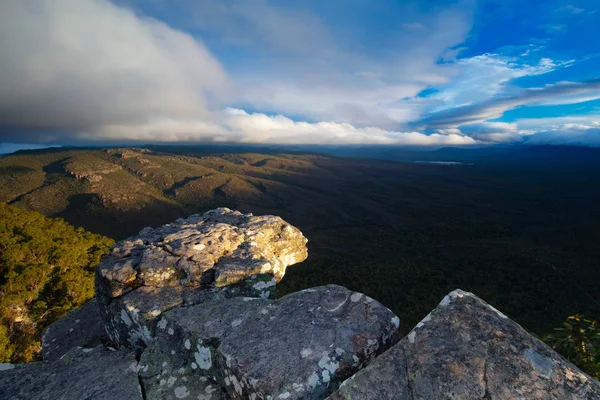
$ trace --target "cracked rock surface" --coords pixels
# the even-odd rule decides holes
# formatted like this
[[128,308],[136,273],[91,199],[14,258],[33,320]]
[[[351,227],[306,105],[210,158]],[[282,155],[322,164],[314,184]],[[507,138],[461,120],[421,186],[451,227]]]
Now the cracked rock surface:
[[276,216],[255,216],[224,208],[218,208],[201,215],[197,214],[157,228],[145,228],[138,235],[117,243],[96,268],[96,296],[110,338],[117,344],[137,348],[144,348],[152,339],[157,317],[163,312],[176,306],[195,304],[206,300],[206,289],[224,288],[226,298],[235,295],[256,296],[265,298],[274,297],[274,286],[284,275],[287,267],[306,259],[308,254],[306,246],[307,240],[298,229]]
[[143,396],[137,373],[137,363],[132,352],[111,351],[104,347],[99,346],[94,348],[75,347],[58,360],[51,362],[44,362],[16,365],[11,370],[0,371],[0,399],[7,400],[32,400],[83,399],[106,400],[123,399],[142,400]]
[[470,399],[503,399],[600,400],[600,384],[560,356],[546,345],[528,333],[516,323],[471,293],[456,290],[444,298],[439,306],[424,319],[404,338],[396,345],[378,358],[370,365],[343,383],[339,390],[331,396],[331,400],[373,400],[386,399],[409,400]]
[[[166,380],[192,373],[218,382],[233,399],[322,399],[335,390],[340,383],[398,340],[399,319],[388,309],[369,297],[336,285],[329,285],[290,294],[276,301],[257,298],[232,298],[169,311],[162,316],[158,323],[157,338],[145,351],[140,362],[142,370],[164,367],[166,372],[160,378]],[[170,372],[179,368],[181,375]]]

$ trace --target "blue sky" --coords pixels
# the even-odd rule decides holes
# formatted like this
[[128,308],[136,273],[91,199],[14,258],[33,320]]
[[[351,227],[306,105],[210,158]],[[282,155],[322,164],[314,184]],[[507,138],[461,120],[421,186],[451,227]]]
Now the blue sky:
[[100,143],[120,141],[161,142],[201,142],[430,145],[434,146],[526,143],[531,144],[567,144],[600,146],[600,26],[600,5],[596,0],[552,1],[472,0],[451,1],[329,0],[271,0],[42,0],[30,1],[8,0],[0,14],[0,54],[5,62],[0,70],[0,141],[16,143]]

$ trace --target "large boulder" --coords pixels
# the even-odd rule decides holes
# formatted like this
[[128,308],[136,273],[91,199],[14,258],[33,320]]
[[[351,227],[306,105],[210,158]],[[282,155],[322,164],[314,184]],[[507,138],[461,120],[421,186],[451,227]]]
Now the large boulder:
[[142,390],[138,377],[138,364],[131,352],[111,351],[104,347],[100,346],[93,348],[76,347],[54,362],[44,362],[16,365],[8,370],[0,371],[0,400],[53,400],[62,399],[66,400],[77,399],[111,400],[118,399],[143,399]]
[[117,243],[109,254],[100,263],[96,271],[96,294],[107,331],[115,344],[138,348],[144,348],[151,340],[156,326],[156,317],[167,310],[180,305],[197,304],[211,297],[206,295],[223,292],[222,296],[229,297],[236,295],[255,296],[266,298],[273,297],[275,284],[283,277],[288,266],[303,261],[307,256],[306,239],[299,230],[277,216],[255,216],[223,208],[219,208],[200,215],[193,215],[155,229],[145,228],[138,235]]
[[424,319],[400,342],[368,366],[343,383],[339,390],[331,396],[331,400],[373,400],[394,399],[398,400],[487,399],[507,400],[512,399],[600,400],[600,384],[560,356],[546,345],[528,333],[516,323],[471,293],[456,290],[444,298],[438,307]]
[[[184,378],[189,382],[202,377],[218,383],[235,399],[322,399],[336,389],[339,384],[397,341],[399,320],[390,310],[369,297],[334,284],[294,293],[277,300],[238,297],[174,309],[163,314],[158,322],[157,337],[142,355],[140,363],[143,379],[153,383]],[[194,397],[195,393],[189,385],[183,385]]]
[[104,327],[104,323],[100,315],[95,298],[79,308],[71,312],[62,318],[47,327],[42,336],[42,355],[44,361],[53,361],[58,359],[75,347],[84,347],[89,348],[108,343],[109,340]]

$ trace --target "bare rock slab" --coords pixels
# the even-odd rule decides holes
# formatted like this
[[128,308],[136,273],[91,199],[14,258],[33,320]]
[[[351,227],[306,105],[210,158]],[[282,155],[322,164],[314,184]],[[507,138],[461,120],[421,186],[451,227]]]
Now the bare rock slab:
[[79,308],[71,312],[51,325],[47,327],[43,334],[42,341],[42,355],[44,361],[53,361],[58,359],[73,348],[78,346],[89,348],[108,343],[109,340],[105,330],[104,323],[100,315],[99,309],[95,299],[93,299]]
[[343,383],[339,390],[331,396],[331,400],[364,400],[395,399],[399,400],[484,399],[507,399],[600,400],[600,384],[574,366],[503,314],[471,293],[456,290],[444,298],[438,307],[417,325],[406,337],[368,366]]
[[117,243],[112,250],[100,263],[96,271],[96,295],[110,338],[117,344],[137,348],[144,348],[151,339],[157,316],[169,309],[183,304],[194,304],[190,299],[206,299],[202,291],[213,288],[223,288],[236,285],[240,294],[265,298],[274,297],[274,286],[284,275],[287,267],[304,260],[308,255],[306,246],[307,240],[298,229],[276,216],[255,216],[223,208],[219,208],[200,215],[194,215],[154,229],[145,227],[138,235]]
[[141,387],[139,383],[137,363],[131,352],[114,352],[101,346],[94,348],[85,348],[77,347],[68,352],[60,359],[53,362],[45,362],[16,365],[10,370],[0,371],[0,399],[7,400],[29,400],[86,399],[103,400],[126,399],[143,399]]
[[[390,310],[369,297],[334,284],[290,294],[276,301],[258,298],[234,298],[174,309],[163,314],[158,322],[157,337],[147,349],[140,361],[142,370],[153,365],[174,365],[184,373],[191,372],[218,382],[234,399],[322,399],[336,389],[339,384],[397,341],[399,320]],[[177,361],[172,361],[171,352],[175,354]],[[164,359],[156,358],[156,354],[163,354]]]

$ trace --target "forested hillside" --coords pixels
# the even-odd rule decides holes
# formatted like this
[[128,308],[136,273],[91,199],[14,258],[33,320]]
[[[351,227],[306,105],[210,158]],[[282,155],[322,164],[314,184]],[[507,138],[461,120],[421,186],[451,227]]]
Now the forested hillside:
[[600,319],[599,267],[600,213],[600,169],[574,163],[567,168],[556,162],[523,165],[487,165],[482,161],[473,165],[442,165],[331,157],[323,155],[216,151],[211,147],[156,147],[148,149],[55,149],[43,151],[26,151],[0,158],[0,201],[62,219],[72,224],[117,240],[136,233],[145,226],[155,226],[221,205],[247,212],[278,215],[300,229],[309,240],[309,260],[290,268],[278,286],[279,294],[334,282],[377,298],[402,318],[401,329],[406,332],[435,307],[444,294],[458,288],[476,293],[531,331],[542,334],[561,324],[571,314],[582,313],[594,320]]
[[95,266],[113,243],[111,239],[76,228],[59,219],[48,218],[36,212],[27,211],[0,202],[0,362],[26,362],[39,358],[41,334],[44,328],[73,309],[81,305],[92,298],[94,294],[94,287],[93,283]]

